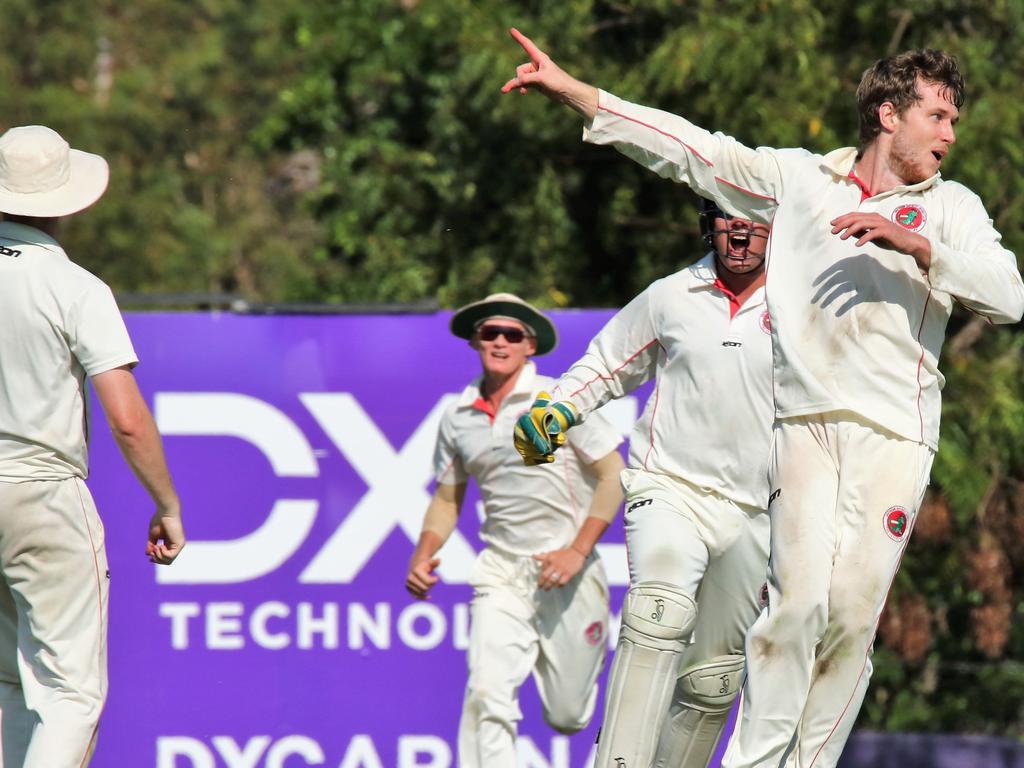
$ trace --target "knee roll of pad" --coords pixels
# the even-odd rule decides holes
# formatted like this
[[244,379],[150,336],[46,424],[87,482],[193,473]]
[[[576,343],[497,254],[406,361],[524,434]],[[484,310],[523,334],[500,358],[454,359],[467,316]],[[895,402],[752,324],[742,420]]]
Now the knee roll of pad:
[[670,710],[670,715],[661,734],[654,765],[676,768],[705,768],[710,762],[726,725],[731,706],[739,691],[745,659],[742,655],[729,654],[713,657],[694,664],[683,670],[676,683],[675,697]]
[[715,657],[691,666],[682,672],[677,683],[677,688],[686,705],[703,712],[725,712],[729,710],[741,687],[745,659],[743,655],[729,654]]
[[639,645],[667,650],[675,650],[690,633],[696,620],[697,608],[691,597],[672,585],[655,582],[639,583],[630,588],[625,599],[622,614],[622,632]]

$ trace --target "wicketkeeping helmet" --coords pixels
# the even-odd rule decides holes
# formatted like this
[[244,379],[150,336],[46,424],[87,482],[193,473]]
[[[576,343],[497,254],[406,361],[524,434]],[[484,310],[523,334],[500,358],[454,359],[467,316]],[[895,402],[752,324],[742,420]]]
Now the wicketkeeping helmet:
[[703,241],[708,248],[714,248],[713,238],[714,236],[714,219],[719,218],[727,220],[731,217],[724,212],[714,201],[706,198],[701,198],[700,202],[699,219],[700,229]]

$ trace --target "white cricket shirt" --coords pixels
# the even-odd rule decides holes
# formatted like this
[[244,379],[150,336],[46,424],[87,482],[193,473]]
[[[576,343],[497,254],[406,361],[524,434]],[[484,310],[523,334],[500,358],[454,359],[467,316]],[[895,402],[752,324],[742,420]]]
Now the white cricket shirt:
[[556,454],[555,463],[527,467],[513,445],[513,429],[517,418],[528,409],[538,391],[550,388],[554,379],[536,374],[534,363],[529,362],[520,374],[513,390],[502,402],[493,419],[482,407],[479,378],[467,386],[458,401],[446,410],[441,422],[435,452],[435,474],[438,483],[455,485],[466,483],[469,476],[475,477],[485,507],[480,536],[488,544],[513,555],[526,556],[570,545],[589,510],[596,481],[591,473],[583,471],[582,464],[591,464],[609,454],[621,444],[622,436],[604,419],[591,419],[568,432],[566,444]]
[[773,414],[770,328],[763,287],[758,289],[732,316],[730,295],[718,281],[713,252],[695,264],[652,284],[615,315],[591,342],[584,356],[561,377],[552,392],[554,399],[571,401],[585,417],[610,399],[621,397],[652,378],[657,384],[630,436],[630,467],[682,479],[694,486],[710,489],[733,502],[766,509],[768,500],[767,467]]
[[71,262],[55,240],[33,227],[0,221],[0,482],[62,479],[73,476],[88,476],[87,436],[88,432],[85,378],[138,361],[111,290],[95,276]]
[[[733,213],[773,225],[766,286],[774,352],[774,395],[779,418],[848,409],[900,436],[937,448],[942,380],[938,360],[954,298],[995,323],[1017,322],[1024,311],[1024,288],[1014,255],[1000,245],[1000,238],[978,197],[960,184],[935,177],[861,200],[861,188],[851,176],[857,151],[846,147],[822,156],[800,149],[751,149],[721,133],[712,134],[675,115],[629,103],[601,91],[597,117],[583,135],[586,141],[610,145],[662,176],[685,183]],[[831,219],[853,211],[874,212],[930,239],[932,262],[925,275],[911,256],[868,243],[860,247],[831,233]]]

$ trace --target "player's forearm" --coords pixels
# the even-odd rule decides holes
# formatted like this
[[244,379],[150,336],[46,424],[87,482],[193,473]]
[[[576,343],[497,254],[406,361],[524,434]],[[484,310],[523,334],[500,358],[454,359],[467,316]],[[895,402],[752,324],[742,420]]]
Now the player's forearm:
[[93,375],[90,380],[102,406],[112,433],[126,461],[147,492],[163,514],[180,514],[179,502],[166,464],[160,436],[150,411],[140,392],[133,374],[127,365]]
[[166,514],[177,514],[180,510],[180,504],[166,462],[159,433],[153,420],[147,411],[131,429],[127,429],[112,426],[112,433],[128,465],[160,510]]
[[595,475],[597,480],[588,515],[580,529],[572,546],[585,555],[588,555],[621,508],[623,497],[620,481],[620,474],[625,465],[618,452],[614,451],[588,466]]
[[597,114],[599,95],[598,88],[578,80],[570,76],[567,81],[565,87],[559,92],[555,98],[568,106],[582,116],[588,125],[593,121]]
[[413,563],[432,558],[442,547],[456,527],[465,489],[465,484],[453,485],[439,484],[426,511],[420,536],[412,558]]
[[910,252],[910,254],[915,260],[919,268],[923,273],[927,273],[930,269],[931,264],[932,252],[930,241],[926,238],[919,236]]
[[609,526],[609,521],[593,516],[588,516],[584,521],[570,547],[576,551],[584,557],[588,557]]
[[410,564],[413,565],[422,561],[431,559],[442,547],[447,537],[443,537],[438,533],[432,530],[423,530],[420,535],[417,545],[410,560]]
[[929,279],[932,287],[949,293],[970,309],[997,323],[1017,323],[1024,312],[1024,286],[1015,255],[1001,245],[1001,236],[993,227],[980,201],[969,199],[959,212],[962,220],[958,220],[957,233],[960,239],[952,244],[945,243],[935,237],[931,240],[932,251],[928,269]]

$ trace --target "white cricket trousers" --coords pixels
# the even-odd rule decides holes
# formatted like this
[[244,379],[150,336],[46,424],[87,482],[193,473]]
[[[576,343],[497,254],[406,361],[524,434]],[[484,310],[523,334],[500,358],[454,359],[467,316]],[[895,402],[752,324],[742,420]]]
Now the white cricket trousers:
[[[680,657],[680,671],[722,654],[742,653],[744,636],[760,611],[768,556],[769,520],[763,509],[739,505],[710,490],[699,488],[679,479],[635,469],[626,469],[621,476],[626,495],[624,520],[631,586],[653,581],[672,585],[689,595],[697,604],[697,616],[690,643]],[[672,729],[672,714],[680,705],[678,691],[664,705],[664,716],[653,765],[677,768],[668,764],[677,736]],[[646,692],[632,692],[637,702],[643,701]],[[615,754],[615,745],[604,745],[609,754]],[[612,702],[607,702],[604,710],[611,710]]]
[[686,655],[696,662],[691,650],[708,657],[742,650],[743,637],[760,609],[759,596],[765,583],[768,552],[769,520],[763,509],[739,505],[710,490],[699,488],[679,479],[635,469],[627,469],[621,474],[626,495],[624,521],[631,585],[652,581],[670,584],[687,593],[698,605],[693,641],[697,648],[688,648]]
[[775,425],[769,471],[772,494],[768,606],[747,635],[747,677],[742,691],[740,717],[723,761],[723,768],[831,768],[836,765],[864,698],[871,672],[870,656],[880,615],[906,546],[927,484],[934,452],[927,446],[899,437],[846,411],[777,420]]
[[531,671],[541,699],[545,721],[556,730],[570,735],[587,726],[593,714],[597,696],[597,681],[606,658],[609,596],[604,567],[596,554],[589,557],[580,573],[564,587],[544,591],[538,588],[539,564],[530,557],[511,556],[489,546],[479,555],[469,581],[474,588],[468,656],[469,673],[458,737],[459,765],[463,768],[516,768],[516,731],[522,716],[518,703],[518,690]]
[[0,484],[0,626],[0,766],[12,768],[81,768],[89,763],[95,744],[96,731],[107,690],[106,635],[109,573],[105,554],[103,527],[84,481],[75,479]]

